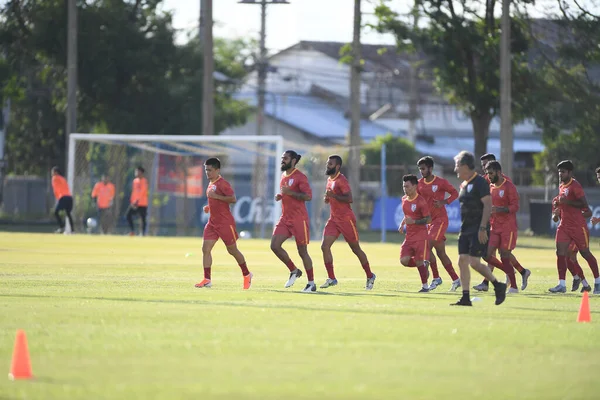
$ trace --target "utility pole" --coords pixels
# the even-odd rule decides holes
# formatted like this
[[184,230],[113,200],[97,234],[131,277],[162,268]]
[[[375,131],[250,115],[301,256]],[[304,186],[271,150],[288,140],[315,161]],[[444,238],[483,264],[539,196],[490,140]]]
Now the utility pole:
[[[360,190],[360,146],[361,142],[360,133],[361,107],[360,91],[361,53],[360,33],[361,27],[361,0],[355,0],[354,5],[353,33],[352,52],[352,58],[350,84],[350,107],[351,121],[350,126],[348,168],[351,188],[356,195],[355,201],[358,201]],[[356,213],[358,218],[359,212],[357,207]]]
[[67,160],[69,148],[69,142],[70,134],[76,132],[77,128],[77,39],[77,9],[76,0],[68,0],[68,5],[67,56],[67,103],[65,141],[65,166],[67,166]]
[[[261,22],[259,44],[260,48],[257,66],[257,106],[256,127],[258,136],[264,135],[265,113],[265,101],[267,70],[268,65],[266,43],[266,23],[267,5],[280,4],[290,4],[285,0],[240,0],[239,4],[252,4],[261,6]],[[268,200],[266,195],[268,191],[267,167],[265,158],[262,154],[262,145],[258,143],[253,175],[255,184],[253,186],[255,191],[254,196],[262,199],[262,209],[260,225],[260,230],[258,234],[261,238],[265,238],[265,219],[266,205]]]
[[201,0],[200,19],[200,26],[199,33],[203,56],[203,84],[202,107],[202,135],[214,135],[214,83],[213,79],[214,65],[213,42],[213,25],[212,0]]
[[500,59],[500,96],[501,132],[501,152],[500,159],[503,171],[508,176],[512,177],[514,158],[513,129],[511,110],[511,65],[510,42],[510,0],[503,0],[502,7]]

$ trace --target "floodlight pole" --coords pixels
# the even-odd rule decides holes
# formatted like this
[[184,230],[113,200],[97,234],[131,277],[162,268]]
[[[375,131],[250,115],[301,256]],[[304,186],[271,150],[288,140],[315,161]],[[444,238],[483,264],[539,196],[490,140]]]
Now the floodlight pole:
[[502,10],[501,27],[500,66],[500,103],[501,125],[501,150],[500,159],[503,171],[507,175],[514,178],[512,175],[513,171],[514,155],[514,139],[512,118],[511,111],[511,65],[510,42],[510,0],[503,0]]
[[[259,44],[260,48],[257,66],[257,102],[256,133],[259,137],[264,134],[265,116],[265,104],[266,82],[268,69],[268,65],[266,43],[266,19],[267,5],[284,4],[289,4],[289,2],[284,0],[240,0],[238,4],[252,4],[261,6],[261,22]],[[264,165],[260,150],[258,151],[255,165],[254,176],[257,177],[258,189],[258,194],[262,199],[262,208],[263,212],[261,216],[260,229],[260,238],[265,238],[265,221],[264,214],[266,210],[266,204],[268,200],[266,196],[267,190],[263,190],[260,184],[268,185],[268,180],[265,174],[267,165]]]

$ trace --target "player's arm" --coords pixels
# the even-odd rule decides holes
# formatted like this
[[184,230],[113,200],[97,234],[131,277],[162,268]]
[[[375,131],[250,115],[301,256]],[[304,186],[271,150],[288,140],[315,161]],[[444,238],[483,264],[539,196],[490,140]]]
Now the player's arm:
[[222,190],[225,193],[222,195],[217,194],[214,190],[211,190],[207,192],[207,197],[210,198],[224,202],[230,204],[236,203],[237,201],[235,194],[231,188],[232,187],[223,187]]
[[567,200],[564,196],[560,196],[558,200],[559,204],[565,204],[577,208],[583,209],[588,208],[588,205],[583,189],[579,186],[574,187],[576,200]]
[[593,214],[591,210],[589,208],[585,208],[587,209],[582,210],[582,214],[583,216],[586,220],[590,218]]
[[422,218],[420,218],[415,220],[409,217],[405,217],[406,224],[409,225],[415,224],[416,225],[425,225],[430,223],[432,219],[430,215],[429,210],[425,202],[424,202],[420,205],[421,209],[421,212]]
[[334,193],[333,190],[327,190],[326,195],[327,198],[332,198],[340,202],[345,203],[352,203],[353,201],[351,189],[350,189],[349,185],[344,184],[341,188],[340,188],[342,192],[347,192],[339,195]]
[[519,197],[515,187],[507,191],[507,195],[508,205],[505,207],[493,207],[493,211],[497,213],[517,213],[519,209]]
[[312,191],[306,179],[302,179],[299,184],[300,192],[296,192],[291,190],[290,188],[286,186],[281,189],[282,194],[288,195],[298,200],[305,201],[312,201]]
[[480,230],[484,230],[487,229],[487,225],[488,225],[491,213],[492,205],[492,200],[490,195],[489,194],[482,197],[481,201],[483,205],[483,209],[482,218],[480,224]]
[[445,204],[450,204],[457,199],[458,199],[459,194],[455,187],[454,186],[448,182],[446,182],[446,189],[445,187],[446,193],[450,194],[449,195],[449,197],[445,199]]

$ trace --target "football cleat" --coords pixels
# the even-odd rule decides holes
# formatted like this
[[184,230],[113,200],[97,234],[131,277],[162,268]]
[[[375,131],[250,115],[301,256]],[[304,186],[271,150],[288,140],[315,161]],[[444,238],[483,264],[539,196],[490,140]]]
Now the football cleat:
[[518,289],[516,288],[510,287],[507,292],[508,294],[512,294],[519,293]]
[[250,273],[249,274],[244,276],[243,279],[243,289],[246,290],[250,289],[252,283],[252,279],[253,275],[254,274]]
[[489,284],[481,282],[483,283],[478,284],[480,285],[473,286],[473,290],[474,289],[478,291],[480,291],[487,292],[489,289]]
[[210,279],[206,279],[206,278],[201,281],[201,282],[196,284],[195,287],[198,288],[208,288],[212,287],[212,283]]
[[438,278],[434,278],[429,286],[428,290],[431,291],[438,287],[439,286],[444,282],[442,280],[439,276]]
[[301,270],[297,268],[296,270],[290,273],[290,276],[284,287],[286,288],[290,287],[295,283],[296,279],[302,276],[302,272]]
[[581,284],[581,278],[577,277],[579,278],[573,278],[572,287],[571,291],[577,291],[579,288]]
[[313,282],[313,284],[308,283],[310,284],[305,285],[307,286],[302,290],[303,293],[307,293],[316,292],[316,286]]
[[336,286],[338,283],[337,279],[334,279],[328,278],[323,285],[320,286],[320,288],[327,288],[332,286]]
[[554,293],[566,293],[566,286],[558,285],[557,286],[549,289],[549,292]]
[[495,305],[499,305],[503,303],[504,302],[506,297],[507,285],[503,283],[498,282],[495,286],[494,284],[494,290],[496,299],[495,301]]
[[367,278],[366,283],[365,289],[368,290],[372,290],[373,288],[376,277],[376,276],[373,272],[371,278]]
[[528,269],[524,269],[524,274],[522,274],[522,284],[521,289],[522,291],[525,290],[528,284],[528,280],[531,275],[531,271]]
[[460,279],[457,279],[453,281],[451,286],[450,291],[455,292],[461,285]]
[[450,304],[452,306],[472,306],[472,303],[470,299],[461,298],[458,302]]
[[593,294],[600,294],[600,283],[595,283],[594,285],[594,289]]

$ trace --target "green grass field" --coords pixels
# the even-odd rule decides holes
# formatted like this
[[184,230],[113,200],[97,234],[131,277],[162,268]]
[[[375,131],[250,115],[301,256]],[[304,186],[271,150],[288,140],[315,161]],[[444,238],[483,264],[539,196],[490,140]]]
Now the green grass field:
[[[238,242],[255,277],[251,291],[243,291],[240,271],[221,243],[215,247],[212,289],[196,289],[193,285],[202,278],[200,238],[154,238],[0,233],[0,359],[8,375],[16,329],[26,330],[35,381],[13,381],[0,377],[0,399],[293,399],[298,398],[377,399],[596,399],[600,397],[600,299],[591,297],[592,324],[576,323],[581,294],[549,295],[547,289],[556,284],[555,258],[550,239],[522,238],[515,254],[533,273],[527,291],[508,297],[503,305],[495,307],[492,293],[471,295],[482,298],[471,308],[448,307],[460,294],[447,292],[451,281],[443,270],[444,284],[433,293],[417,294],[420,285],[417,271],[398,265],[399,244],[363,244],[377,278],[374,291],[365,293],[363,271],[343,240],[333,247],[339,286],[312,294],[298,293],[305,285],[305,276],[289,289],[283,288],[289,272],[271,253],[267,241],[251,240]],[[326,278],[317,241],[310,246],[319,286]],[[286,246],[295,261],[300,261],[290,240]],[[455,244],[448,249],[453,261],[456,257]],[[591,247],[600,255],[598,243]]]

